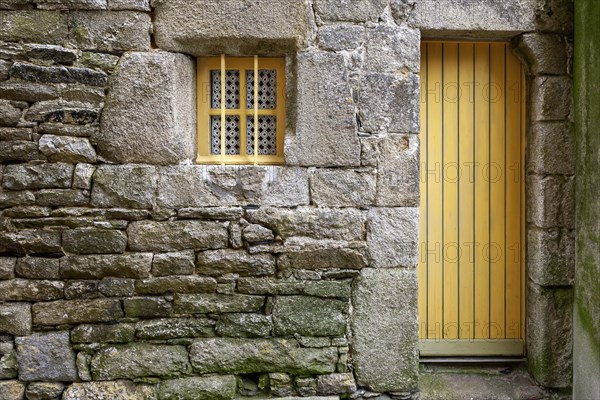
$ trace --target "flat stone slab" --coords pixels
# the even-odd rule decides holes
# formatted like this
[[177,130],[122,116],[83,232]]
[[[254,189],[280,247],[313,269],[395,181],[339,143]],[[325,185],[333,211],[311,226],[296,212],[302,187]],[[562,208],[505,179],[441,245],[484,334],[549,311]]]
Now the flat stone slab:
[[419,377],[419,400],[474,399],[515,399],[519,400],[532,399],[543,399],[550,398],[550,393],[539,387],[522,367],[513,368],[509,365],[505,366],[486,367],[456,366],[451,367],[430,365],[425,366]]

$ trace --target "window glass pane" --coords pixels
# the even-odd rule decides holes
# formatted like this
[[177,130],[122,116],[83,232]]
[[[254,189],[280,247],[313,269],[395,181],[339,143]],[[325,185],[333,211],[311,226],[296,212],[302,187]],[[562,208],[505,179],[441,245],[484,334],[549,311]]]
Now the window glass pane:
[[[225,104],[225,108],[230,109],[240,109],[240,70],[226,70]],[[211,70],[211,108],[216,109],[221,109],[221,70]]]
[[[258,109],[275,109],[277,106],[276,100],[277,96],[277,70],[259,70],[258,99]],[[247,95],[247,109],[254,109],[254,70],[246,70],[246,83],[247,87],[246,91]]]
[[[225,155],[240,155],[240,116],[226,116],[225,137]],[[211,154],[221,154],[221,116],[212,116],[210,120],[211,144],[210,142]]]
[[[276,143],[277,145],[276,135],[277,120],[275,116],[258,116],[258,155],[273,155],[277,154]],[[254,155],[254,116],[247,116],[247,132],[246,136],[247,150],[248,155]]]

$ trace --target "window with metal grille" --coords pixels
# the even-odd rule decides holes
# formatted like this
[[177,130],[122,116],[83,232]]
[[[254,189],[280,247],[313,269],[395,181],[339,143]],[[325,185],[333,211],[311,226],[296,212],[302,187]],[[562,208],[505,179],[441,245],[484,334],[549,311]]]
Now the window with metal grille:
[[198,59],[198,163],[211,164],[283,164],[283,144],[285,125],[285,58],[245,57],[202,57]]

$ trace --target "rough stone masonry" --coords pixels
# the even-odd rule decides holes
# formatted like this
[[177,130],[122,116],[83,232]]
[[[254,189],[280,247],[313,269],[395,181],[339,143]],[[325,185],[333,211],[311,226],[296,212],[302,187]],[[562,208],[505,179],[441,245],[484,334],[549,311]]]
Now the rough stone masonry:
[[[385,393],[396,398],[411,398],[418,391],[417,272],[419,207],[419,73],[421,36],[513,39],[530,66],[533,132],[530,238],[532,323],[548,324],[528,339],[536,379],[550,387],[570,386],[570,305],[572,301],[572,182],[570,120],[570,53],[571,17],[569,0],[483,1],[443,0],[153,0],[0,0],[0,400],[170,399],[299,398],[328,400]],[[196,56],[219,54],[281,56],[287,57],[287,123],[284,166],[196,166]]]

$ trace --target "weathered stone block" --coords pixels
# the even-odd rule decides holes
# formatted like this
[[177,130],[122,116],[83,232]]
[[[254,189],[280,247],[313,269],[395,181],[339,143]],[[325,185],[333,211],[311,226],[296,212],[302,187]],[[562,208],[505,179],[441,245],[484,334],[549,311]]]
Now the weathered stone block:
[[298,251],[292,251],[282,254],[278,259],[278,267],[281,269],[330,269],[334,268],[349,269],[360,269],[366,266],[366,261],[363,254],[357,250],[344,248],[327,248],[309,249]]
[[[18,365],[16,356],[16,352],[12,348],[13,346],[11,342],[11,350],[0,356],[0,379],[4,380],[9,379],[18,378]],[[4,381],[0,381],[0,385],[1,383]]]
[[306,282],[302,281],[286,281],[267,278],[240,278],[237,282],[237,289],[239,293],[247,294],[276,295],[282,295],[303,294],[303,292]]
[[156,400],[156,389],[154,385],[137,385],[127,379],[122,381],[100,382],[93,382],[75,383],[69,386],[63,393],[63,400],[80,400],[103,399],[136,400]]
[[84,163],[80,163],[75,166],[73,181],[73,188],[91,190],[92,186],[92,177],[96,169],[96,167],[90,164]]
[[535,2],[535,24],[537,29],[546,32],[555,32],[568,34],[572,34],[574,27],[574,1],[565,0],[548,0],[546,1]]
[[62,300],[51,302],[37,303],[32,306],[33,318],[34,325],[56,325],[85,323],[104,322],[112,322],[124,316],[122,310],[120,300],[104,299],[94,299],[90,300]]
[[351,241],[363,239],[365,229],[366,215],[359,210],[351,209],[327,209],[299,208],[294,210],[264,207],[258,210],[248,211],[247,216],[250,221],[266,226],[285,239],[295,236],[303,236],[318,239],[330,239]]
[[224,248],[228,246],[228,231],[226,225],[218,222],[208,221],[184,220],[186,221],[155,222],[153,221],[146,221],[132,222],[129,226],[127,231],[129,238],[129,249],[136,251],[167,251],[191,249],[202,250]]
[[38,133],[43,134],[49,134],[66,136],[85,137],[90,137],[97,129],[97,127],[93,125],[72,125],[53,122],[47,122],[39,125],[38,128]]
[[15,342],[17,346],[17,357],[19,365],[19,380],[24,381],[74,381],[78,379],[75,363],[75,352],[70,348],[69,337],[69,332],[63,332],[38,333],[28,336],[15,338]]
[[289,207],[309,204],[308,190],[308,174],[306,169],[298,168],[272,167],[260,167],[254,166],[233,168],[226,166],[206,166],[193,165],[160,168],[159,186],[157,204],[162,207],[171,208],[258,204]]
[[154,167],[138,165],[122,165],[118,166],[102,166],[97,169],[93,176],[92,205],[99,207],[111,207],[138,208],[147,209],[151,208],[156,188],[156,171]]
[[534,17],[534,2],[524,2],[517,0],[498,2],[460,1],[448,0],[422,0],[414,3],[414,7],[410,13],[408,20],[409,24],[421,29],[422,33],[428,35],[443,33],[458,33],[463,32],[484,34],[496,37],[511,37],[519,33],[535,30]]
[[0,11],[0,40],[5,41],[43,43],[58,44],[62,44],[68,36],[67,14],[56,11],[41,11],[35,10],[27,11]]
[[363,26],[347,24],[333,24],[319,27],[318,36],[318,43],[320,48],[324,50],[332,51],[353,50],[360,46],[365,41],[365,29]]
[[12,105],[9,101],[0,98],[0,126],[16,126],[18,123],[22,115],[22,110]]
[[43,206],[57,207],[61,206],[65,207],[81,206],[89,204],[89,193],[85,193],[81,190],[69,189],[43,189],[35,193],[37,204]]
[[314,297],[298,296],[280,296],[275,299],[273,313],[274,333],[279,336],[292,336],[296,334],[307,336],[343,336],[346,330],[348,310],[349,304],[345,302],[333,299],[322,299]]
[[2,303],[0,306],[0,333],[2,333],[17,336],[23,336],[31,334],[32,323],[31,312],[31,306],[27,303]]
[[51,101],[38,102],[29,108],[25,114],[25,120],[41,123],[47,122],[52,123],[79,124],[91,124],[97,122],[100,115],[100,105],[84,102],[60,100],[49,100]]
[[240,207],[203,207],[201,208],[183,208],[178,210],[178,217],[181,219],[198,219],[221,220],[238,220],[243,216],[244,210]]
[[420,34],[419,30],[404,26],[388,25],[382,24],[366,31],[367,35],[365,43],[364,66],[364,71],[389,74],[405,74],[409,72],[419,73],[420,67]]
[[184,378],[162,382],[160,386],[159,399],[162,400],[229,400],[235,397],[237,390],[237,380],[235,376],[230,375],[226,376],[213,376]]
[[132,296],[134,293],[135,279],[130,279],[108,278],[104,279],[98,283],[98,291],[105,296],[110,297]]
[[[528,286],[527,299],[528,324],[527,329],[527,349],[529,369],[536,381],[544,386],[558,388],[572,386],[572,346],[573,288],[544,288],[530,282]],[[535,323],[532,321],[543,321],[543,323]]]
[[0,162],[15,161],[30,161],[38,159],[39,156],[36,142],[24,141],[4,141],[0,143]]
[[374,72],[364,74],[360,79],[359,86],[358,105],[360,124],[360,130],[370,133],[388,132],[401,133],[418,133],[420,128],[420,102],[419,98],[420,88],[419,76],[413,73],[385,74]]
[[[26,63],[17,62],[12,65],[10,72],[11,76],[17,78],[28,81],[43,83],[79,83],[87,85],[104,87],[108,81],[108,77],[106,73],[87,68],[70,67],[60,66],[42,66]],[[39,98],[34,101],[49,100],[56,98],[59,96],[47,96],[52,98],[45,99]]]
[[30,383],[27,387],[26,394],[27,400],[55,400],[60,398],[65,387],[62,383],[36,382],[34,383]]
[[157,206],[168,208],[198,207],[217,206],[224,200],[228,200],[227,203],[235,203],[234,196],[220,195],[219,192],[213,192],[211,183],[204,176],[204,167],[195,165],[180,166],[176,166],[160,168],[159,172]]
[[68,21],[69,29],[69,42],[75,47],[82,49],[88,49],[114,51],[142,51],[150,49],[150,40],[151,22],[149,14],[129,11],[77,11],[69,13]]
[[111,161],[165,165],[193,159],[195,152],[196,135],[195,120],[195,69],[193,61],[186,55],[162,52],[152,53],[127,53],[122,57],[110,86],[99,133],[95,138],[98,145],[98,154]]
[[302,375],[324,374],[333,372],[337,358],[337,348],[301,348],[295,340],[275,339],[271,340],[259,339],[244,339],[210,338],[196,341],[190,348],[190,361],[195,371],[200,374],[213,373],[234,373],[283,372]]
[[18,258],[10,257],[0,257],[0,279],[5,280],[13,279],[15,276],[15,266]]
[[99,297],[97,289],[98,285],[97,281],[84,280],[86,281],[66,281],[64,289],[64,297],[69,300],[72,299],[90,299]]
[[106,9],[106,0],[35,0],[38,8],[39,9],[55,10],[57,9],[66,10],[70,9],[89,10],[101,10]]
[[59,259],[53,258],[27,257],[23,258],[19,258],[15,267],[15,271],[18,276],[29,279],[60,279],[59,264]]
[[405,207],[418,207],[420,199],[420,170],[419,166],[420,154],[419,140],[417,135],[389,135],[377,142],[375,155],[378,168],[376,205],[392,207],[398,206]]
[[172,305],[167,299],[159,297],[136,297],[132,298],[123,299],[123,303],[126,316],[134,318],[139,317],[149,318],[164,317],[170,317],[172,310]]
[[[267,48],[272,52],[279,52],[303,46],[306,38],[309,20],[309,11],[306,3],[293,0],[263,0],[256,2],[247,2],[211,0],[205,1],[201,5],[193,1],[183,0],[156,3],[154,25],[156,42],[161,49],[186,53],[198,56],[208,54],[219,54],[232,47],[242,54],[255,54],[258,50]],[[240,49],[240,41],[244,42]]]
[[[353,333],[353,362],[358,384],[379,392],[402,392],[414,390],[417,386],[418,370],[418,345],[417,274],[415,270],[395,269],[363,269],[356,283],[352,301],[354,309],[352,321]],[[396,362],[390,363],[390,358]]]
[[9,76],[9,71],[11,66],[11,62],[4,60],[0,60],[0,81],[8,80]]
[[229,273],[234,273],[243,276],[252,276],[271,275],[275,273],[275,258],[269,254],[260,254],[250,255],[244,250],[228,250],[223,250],[207,251],[198,253],[196,264],[196,272],[201,275],[216,276]]
[[516,50],[527,62],[526,64],[529,68],[529,74],[534,75],[548,74],[557,75],[567,74],[567,44],[564,36],[551,34],[545,34],[529,33],[520,36],[512,43]]
[[214,292],[217,287],[217,282],[215,279],[201,276],[169,276],[165,277],[162,277],[140,280],[136,282],[135,291],[139,294],[156,294],[179,293],[207,293]]
[[56,231],[28,230],[22,230],[15,232],[0,232],[0,253],[37,254],[62,254],[61,243],[61,233]]
[[218,336],[233,337],[270,337],[273,326],[270,316],[266,316],[261,314],[243,313],[228,313],[220,316],[216,326],[216,332]]
[[180,338],[214,337],[213,327],[214,321],[202,318],[172,318],[170,319],[163,319],[139,322],[136,326],[136,337],[140,339],[161,340]]
[[9,191],[11,192],[2,191],[0,194],[0,208],[4,208],[16,206],[23,206],[32,205],[35,201],[35,197],[33,193],[29,191]]
[[286,136],[286,163],[292,165],[329,167],[350,166],[360,166],[360,145],[356,131],[355,105],[350,88],[342,54],[319,52],[307,52],[298,54],[298,87],[296,136]]
[[271,242],[274,240],[274,236],[273,232],[269,229],[257,224],[251,224],[242,230],[242,238],[250,243]]
[[345,170],[335,169],[317,169],[311,176],[310,182],[311,186],[311,198],[314,204],[319,207],[350,207],[363,208],[372,205],[375,199],[376,191],[376,174],[370,171]]
[[140,11],[149,12],[151,11],[150,4],[150,0],[108,0],[108,5],[109,9],[114,10],[125,10]]
[[575,227],[575,223],[573,210],[575,209],[575,182],[573,177],[551,176],[528,175],[527,179],[528,209],[527,217],[528,221],[537,227],[544,228],[567,228],[572,229]]
[[136,343],[127,345],[109,347],[99,351],[93,357],[91,363],[91,370],[93,379],[98,380],[131,379],[142,378],[151,376],[158,377],[176,377],[186,372],[188,365],[188,354],[185,346],[177,346]]
[[61,277],[65,279],[100,279],[106,277],[135,278],[145,278],[150,276],[152,257],[152,253],[130,253],[121,255],[101,255],[71,256],[63,257],[60,261]]
[[190,251],[175,252],[169,253],[155,254],[152,263],[152,275],[157,277],[161,276],[182,275],[190,275],[194,273],[195,252],[190,250]]
[[317,377],[317,389],[320,394],[330,395],[335,394],[350,394],[355,392],[357,388],[353,373],[335,373],[337,374],[324,375]]
[[83,228],[63,231],[62,241],[64,250],[69,253],[83,254],[104,253],[124,253],[127,245],[127,236],[123,231],[105,229]]
[[527,264],[528,275],[532,281],[539,285],[546,286],[568,286],[572,285],[574,281],[575,265],[575,235],[573,231],[561,229],[530,229],[528,233]]
[[347,3],[336,0],[316,0],[314,6],[317,13],[323,20],[330,21],[350,21],[354,22],[377,21],[384,11],[388,3],[384,0],[355,0],[351,6]]
[[59,299],[63,297],[63,282],[53,281],[37,280],[11,279],[13,280],[0,281],[0,301],[46,301]]
[[0,398],[9,399],[20,400],[24,400],[25,390],[25,385],[17,380],[10,380],[8,381],[0,381]]
[[[23,57],[30,60],[41,60],[52,61],[57,64],[73,64],[77,59],[79,55],[79,50],[67,48],[61,46],[42,44],[26,44],[24,47]],[[91,0],[94,1],[98,0]]]
[[531,92],[530,97],[532,100],[530,106],[532,121],[558,121],[565,120],[571,114],[572,84],[571,79],[567,76],[538,76],[533,78],[531,85]]
[[418,244],[419,222],[419,212],[418,208],[375,208],[370,210],[369,214],[367,240],[370,256],[370,265],[376,268],[391,268],[404,267],[415,268],[418,262]]
[[3,186],[8,189],[14,190],[33,189],[56,188],[67,188],[71,186],[73,171],[73,165],[62,163],[48,163],[46,164],[14,164],[6,166],[3,176]]
[[243,312],[250,313],[260,311],[264,304],[265,300],[264,296],[235,295],[207,294],[183,294],[175,296],[174,303],[174,311],[178,314],[200,314],[215,313],[219,314],[224,313]]
[[527,164],[528,172],[531,172],[542,175],[550,174],[571,175],[575,175],[575,141],[574,128],[572,124],[568,122],[539,122],[532,125],[531,132],[528,138],[528,145],[530,149],[528,153],[530,157]]
[[20,82],[8,81],[0,84],[0,96],[14,100],[32,102],[57,99],[59,97],[59,93],[56,87],[49,85],[25,82]]
[[78,138],[62,136],[48,135],[43,135],[39,141],[39,150],[51,161],[60,161],[72,163],[83,162],[96,162],[96,152],[87,138]]
[[324,298],[328,298],[349,299],[351,292],[351,283],[350,279],[345,281],[307,281],[304,287],[303,293],[310,296],[314,296]]
[[71,341],[74,343],[126,343],[134,341],[135,330],[135,326],[131,324],[117,324],[111,325],[89,324],[79,325],[71,331]]

